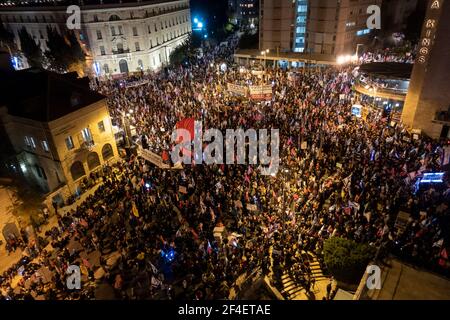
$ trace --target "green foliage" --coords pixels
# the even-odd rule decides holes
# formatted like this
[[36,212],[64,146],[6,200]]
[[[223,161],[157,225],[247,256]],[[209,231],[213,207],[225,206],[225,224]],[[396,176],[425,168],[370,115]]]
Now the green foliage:
[[354,241],[338,237],[333,237],[325,240],[323,249],[324,261],[326,266],[330,273],[334,276],[336,280],[345,282],[349,284],[355,284],[359,282],[364,272],[367,265],[373,257],[375,252],[374,248],[364,244],[357,243]]
[[67,34],[67,39],[68,39],[73,57],[74,63],[78,63],[86,61],[85,60],[85,55],[83,49],[82,49],[78,40],[73,30],[69,30]]
[[234,32],[237,28],[236,25],[233,24],[229,22],[225,25],[225,28],[226,32],[230,33]]
[[63,72],[68,70],[70,66],[74,64],[83,63],[85,59],[85,56],[73,31],[68,31],[65,35],[61,35],[58,31],[54,29],[47,25],[47,32],[48,36],[47,45],[48,49],[45,53],[48,60],[52,69],[59,72]]
[[30,66],[33,67],[42,67],[42,62],[43,56],[39,44],[36,44],[35,40],[32,37],[27,31],[25,27],[21,28],[18,33],[20,41],[21,46],[21,50],[24,55],[27,59]]
[[181,64],[186,61],[190,61],[196,54],[196,37],[191,34],[183,43],[174,49],[171,53],[169,58],[170,60],[170,64],[176,66],[180,65]]
[[3,23],[0,23],[0,47],[3,47],[9,50],[14,51],[16,50],[14,40],[14,35],[8,28],[3,25]]

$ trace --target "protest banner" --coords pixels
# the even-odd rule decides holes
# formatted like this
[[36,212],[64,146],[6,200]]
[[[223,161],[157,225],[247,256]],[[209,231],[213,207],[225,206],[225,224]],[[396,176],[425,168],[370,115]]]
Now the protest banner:
[[145,159],[146,160],[152,163],[160,168],[165,168],[165,169],[169,168],[169,165],[163,163],[162,158],[162,157],[154,153],[149,150],[143,149],[144,148],[139,148],[138,151],[138,155]]
[[245,96],[247,92],[247,88],[245,86],[233,84],[232,83],[228,83],[227,86],[227,90],[231,93],[242,96]]
[[257,86],[249,86],[251,99],[256,100],[271,100],[273,95],[272,86],[270,85],[261,85]]

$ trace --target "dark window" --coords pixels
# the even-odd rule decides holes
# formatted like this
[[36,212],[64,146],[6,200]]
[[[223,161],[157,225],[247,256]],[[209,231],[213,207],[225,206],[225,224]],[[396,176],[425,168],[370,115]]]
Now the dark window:
[[102,156],[104,161],[106,161],[112,157],[114,156],[113,150],[111,144],[105,144],[102,149]]
[[78,161],[77,161],[73,163],[70,170],[71,172],[72,178],[74,181],[80,178],[85,175],[85,171],[82,162]]
[[104,123],[105,122],[102,121],[98,122],[98,128],[100,132],[105,132],[105,128]]
[[98,154],[96,152],[92,152],[88,154],[87,158],[87,162],[89,170],[91,171],[100,165],[100,162]]

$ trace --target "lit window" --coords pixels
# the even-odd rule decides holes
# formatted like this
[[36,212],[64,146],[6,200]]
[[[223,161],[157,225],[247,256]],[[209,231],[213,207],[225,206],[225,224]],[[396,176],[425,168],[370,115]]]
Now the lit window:
[[365,29],[361,30],[358,30],[356,33],[357,36],[360,36],[365,35],[370,33],[370,29]]
[[298,16],[297,19],[297,23],[306,23],[306,16]]
[[71,136],[68,136],[65,140],[66,145],[68,150],[72,150],[74,147],[73,140]]
[[93,139],[90,131],[89,128],[84,128],[82,131],[82,136],[84,141],[89,143],[93,143]]
[[302,13],[307,12],[307,5],[299,5],[298,8],[298,13]]
[[306,32],[306,28],[304,27],[297,27],[296,30],[297,33],[305,33]]
[[42,140],[42,148],[45,150],[43,151],[49,152],[49,147],[48,142],[44,140],[43,142]]
[[31,148],[32,147],[34,149],[36,149],[36,145],[33,137],[30,137]]

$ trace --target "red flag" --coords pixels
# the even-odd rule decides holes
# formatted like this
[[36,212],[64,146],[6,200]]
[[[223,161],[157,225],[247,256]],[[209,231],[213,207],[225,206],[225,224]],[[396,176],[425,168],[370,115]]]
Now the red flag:
[[195,119],[193,118],[186,118],[182,120],[181,120],[176,123],[176,128],[179,129],[183,129],[187,130],[190,134],[191,138],[191,142],[193,138],[194,139],[195,132],[194,128],[195,124]]
[[[188,131],[190,135],[190,139],[189,141],[193,141],[195,134],[195,119],[193,118],[184,118],[184,119],[177,122],[176,124],[176,128],[179,129],[183,129]],[[192,155],[191,151],[183,147],[182,151],[183,155],[187,155],[187,156],[191,157]],[[188,142],[184,141],[181,137],[178,137],[177,142],[177,143],[184,142]]]
[[169,159],[169,155],[167,151],[165,149],[162,153],[162,160],[164,161],[168,161]]

